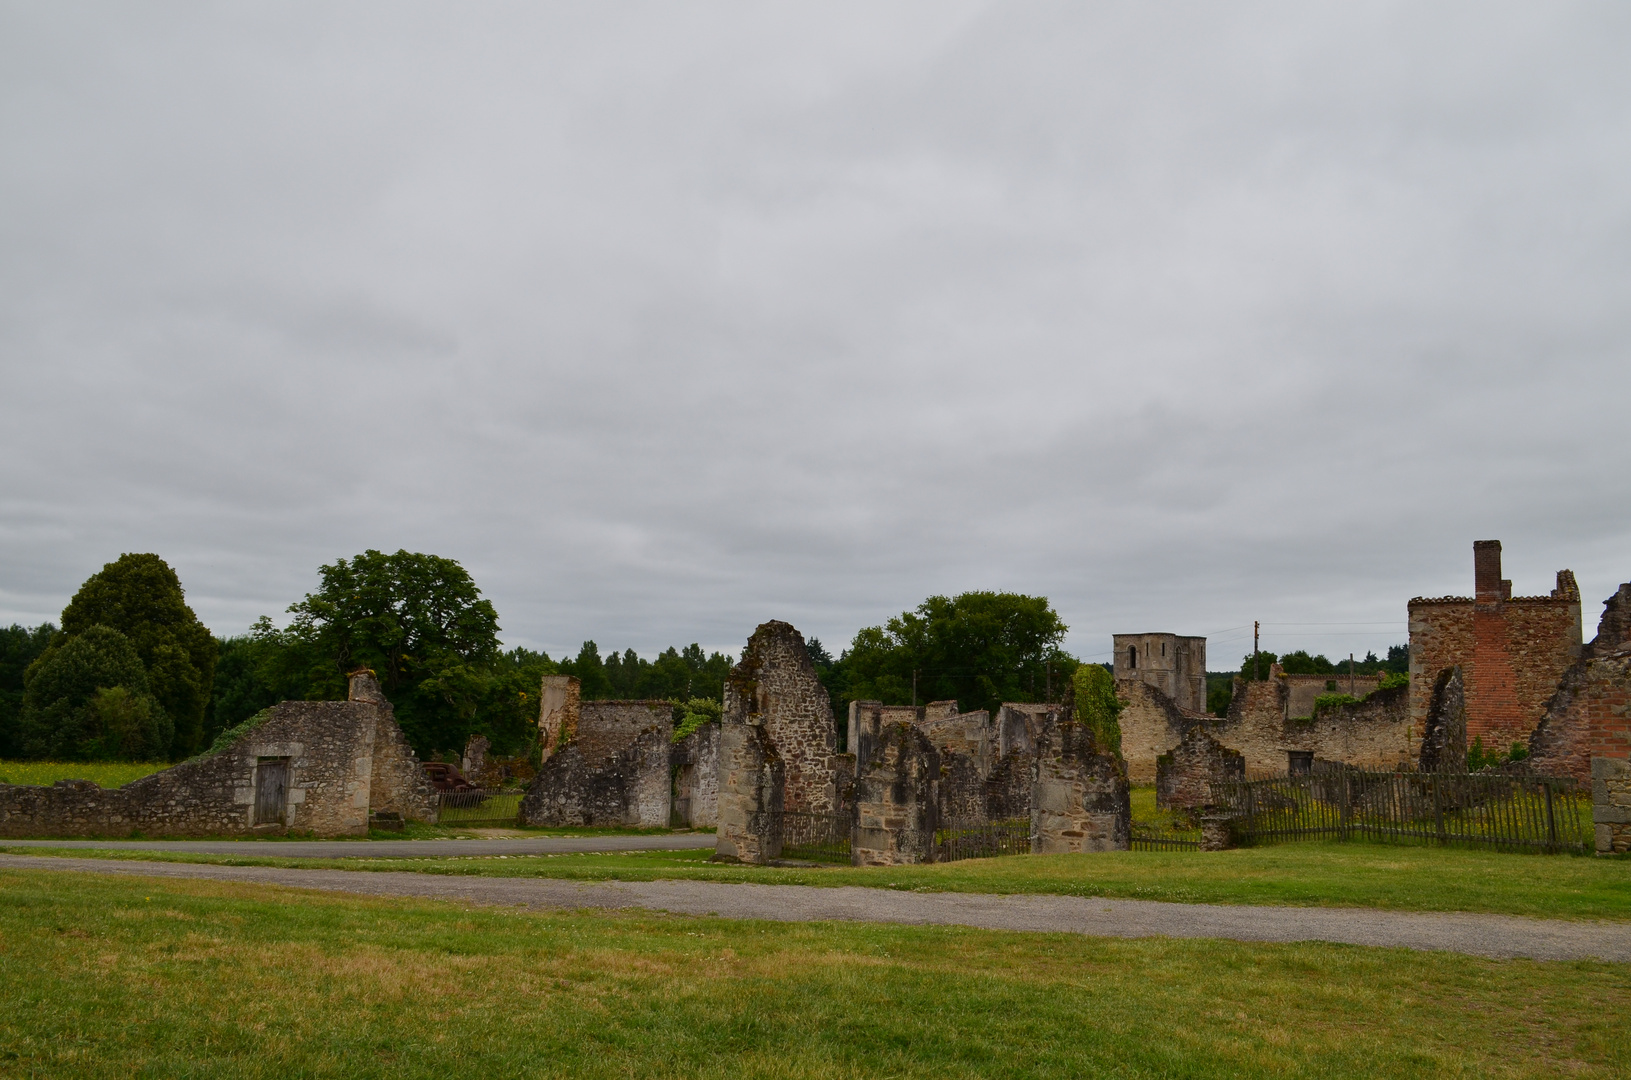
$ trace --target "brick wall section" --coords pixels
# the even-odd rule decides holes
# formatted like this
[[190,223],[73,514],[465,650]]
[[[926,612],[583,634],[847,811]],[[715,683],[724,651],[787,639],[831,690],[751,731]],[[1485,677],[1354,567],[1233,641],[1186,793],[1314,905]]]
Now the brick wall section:
[[1467,722],[1463,671],[1458,665],[1439,673],[1433,684],[1428,711],[1425,719],[1418,766],[1422,772],[1451,771],[1464,771],[1467,764]]
[[1580,655],[1582,635],[1579,591],[1571,571],[1560,571],[1550,597],[1511,597],[1511,583],[1500,578],[1500,542],[1475,542],[1475,597],[1414,598],[1409,604],[1412,685],[1411,718],[1421,728],[1424,724],[1434,682],[1441,671],[1459,665],[1464,672],[1469,741],[1478,738],[1487,749],[1504,750],[1514,742],[1526,740],[1539,722],[1562,675]]
[[1243,755],[1223,745],[1202,728],[1197,727],[1185,732],[1174,749],[1158,758],[1156,782],[1157,805],[1164,808],[1197,811],[1211,804],[1211,784],[1245,779],[1245,760]]
[[1529,743],[1531,769],[1546,775],[1572,776],[1584,782],[1591,774],[1592,762],[1597,758],[1620,759],[1631,757],[1631,583],[1623,584],[1607,601],[1596,639],[1583,649],[1581,658],[1566,671]]
[[608,758],[590,759],[578,742],[571,743],[544,762],[528,787],[521,805],[520,817],[522,824],[538,826],[602,826],[665,827],[670,823],[670,740],[667,730],[649,726],[632,741]]
[[885,866],[933,862],[936,853],[935,835],[940,825],[941,756],[931,741],[912,724],[895,723],[880,732],[876,748],[864,765],[859,765],[854,787],[856,822],[852,843],[852,862],[858,866]]
[[741,661],[734,668],[725,685],[725,712],[732,712],[732,695],[741,697],[750,723],[762,724],[784,765],[786,809],[824,813],[833,812],[837,794],[830,761],[836,752],[836,730],[829,697],[810,661],[802,635],[787,622],[771,621],[760,625],[749,639]]
[[1597,853],[1603,855],[1631,853],[1631,761],[1624,758],[1593,758],[1591,765],[1593,808]]
[[1091,731],[1075,721],[1059,723],[1042,734],[1033,775],[1031,853],[1050,854],[1128,850],[1131,836],[1130,794],[1125,769],[1115,754],[1097,746]]
[[720,724],[706,723],[672,747],[670,762],[674,775],[674,820],[694,828],[712,828],[717,821],[719,766],[718,750]]
[[727,693],[727,708],[720,727],[718,758],[719,774],[715,861],[762,864],[781,856],[781,810],[785,800],[785,767],[765,727],[747,722],[746,702]]

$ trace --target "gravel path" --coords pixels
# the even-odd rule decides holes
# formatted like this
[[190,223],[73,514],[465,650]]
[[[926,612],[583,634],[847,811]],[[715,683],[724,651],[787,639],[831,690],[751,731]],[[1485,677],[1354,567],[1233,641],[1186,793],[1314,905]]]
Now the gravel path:
[[1487,914],[1388,912],[1359,909],[1225,906],[1051,896],[908,892],[854,887],[777,886],[686,881],[600,882],[332,870],[307,870],[0,855],[0,869],[23,868],[258,883],[380,896],[399,896],[552,909],[633,908],[718,917],[783,921],[842,920],[890,923],[956,925],[1003,930],[1065,932],[1117,937],[1160,936],[1270,942],[1319,941],[1457,952],[1487,957],[1562,960],[1595,958],[1631,963],[1631,923],[1544,920]]
[[36,847],[58,849],[139,850],[297,858],[314,857],[331,858],[428,857],[455,855],[546,854],[590,852],[705,849],[715,847],[716,836],[706,833],[638,835],[497,837],[476,839],[311,841],[258,840],[166,841],[61,840],[0,840],[0,848]]

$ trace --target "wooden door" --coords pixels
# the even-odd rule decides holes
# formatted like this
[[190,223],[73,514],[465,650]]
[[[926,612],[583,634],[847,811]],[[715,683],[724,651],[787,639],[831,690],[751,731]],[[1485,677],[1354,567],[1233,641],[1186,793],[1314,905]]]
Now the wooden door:
[[256,774],[254,824],[284,824],[287,798],[288,774],[288,759],[258,762]]

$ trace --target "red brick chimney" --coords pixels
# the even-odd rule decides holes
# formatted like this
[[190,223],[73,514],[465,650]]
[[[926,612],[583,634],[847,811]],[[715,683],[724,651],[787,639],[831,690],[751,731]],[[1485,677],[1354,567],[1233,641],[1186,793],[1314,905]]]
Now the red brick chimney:
[[1497,540],[1474,541],[1475,573],[1475,600],[1479,603],[1498,603],[1510,598],[1511,582],[1501,578],[1501,543]]

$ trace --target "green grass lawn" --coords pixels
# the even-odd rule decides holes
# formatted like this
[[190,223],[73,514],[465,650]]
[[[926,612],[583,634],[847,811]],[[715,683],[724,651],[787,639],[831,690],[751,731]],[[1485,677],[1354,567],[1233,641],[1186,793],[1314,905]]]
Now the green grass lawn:
[[1631,1012],[1631,974],[1623,964],[1510,961],[1324,944],[1267,945],[1195,940],[1117,940],[937,927],[739,922],[647,914],[534,913],[427,901],[356,898],[227,883],[112,879],[88,875],[0,870],[0,1075],[83,1077],[824,1077],[1420,1077],[1627,1076],[1622,1018]]
[[1488,912],[1555,918],[1631,919],[1631,860],[1514,854],[1357,843],[1313,842],[1219,852],[1138,852],[975,859],[936,865],[884,868],[825,867],[810,869],[730,866],[708,863],[709,851],[489,856],[426,856],[411,858],[300,859],[250,854],[218,856],[153,852],[98,852],[93,850],[8,848],[0,840],[0,850],[24,853],[250,865],[601,880],[679,879],[829,886],[856,885],[908,890],[996,893],[1040,893],[1193,902]]
[[170,767],[168,763],[84,762],[0,761],[0,783],[11,784],[48,786],[62,779],[80,779],[93,781],[103,788],[117,788],[141,777]]

